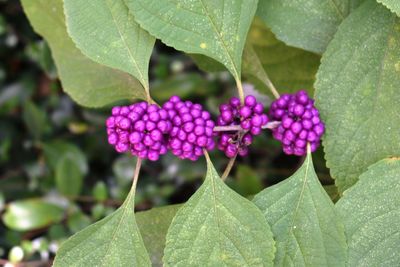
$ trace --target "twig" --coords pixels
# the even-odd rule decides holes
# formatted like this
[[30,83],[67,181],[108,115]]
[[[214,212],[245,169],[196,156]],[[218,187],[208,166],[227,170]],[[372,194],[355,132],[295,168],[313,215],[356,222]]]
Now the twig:
[[237,155],[237,154],[232,158],[230,159],[227,166],[224,171],[224,172],[221,177],[221,178],[224,182],[227,178],[235,162]]
[[[244,129],[239,125],[232,125],[228,126],[215,126],[213,129],[214,132],[229,131],[244,131]],[[268,122],[266,125],[262,126],[262,129],[273,129],[277,128],[280,124],[282,122],[278,121],[271,121],[273,122]]]

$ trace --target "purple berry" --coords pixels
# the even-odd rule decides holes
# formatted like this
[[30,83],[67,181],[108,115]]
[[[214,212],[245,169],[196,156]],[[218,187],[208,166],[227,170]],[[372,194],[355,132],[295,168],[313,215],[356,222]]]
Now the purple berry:
[[[210,113],[204,110],[200,104],[195,104],[189,101],[182,101],[178,96],[172,96],[162,107],[167,111],[168,117],[171,122],[171,133],[168,142],[168,147],[174,155],[182,159],[188,159],[194,161],[203,155],[203,149],[210,150],[214,148],[215,144],[213,138],[213,132],[212,130],[215,124],[211,119]],[[222,112],[226,112],[225,107],[220,107]],[[229,110],[224,116],[229,117]],[[223,122],[223,117],[219,119]]]
[[221,105],[219,108],[220,114],[217,120],[217,126],[234,126],[241,125],[242,130],[238,131],[220,132],[218,134],[219,138],[217,147],[220,150],[224,151],[227,157],[232,158],[237,155],[244,156],[248,155],[248,146],[253,142],[253,136],[261,134],[262,127],[268,123],[268,116],[263,113],[264,107],[260,102],[259,104],[254,96],[249,95],[245,97],[244,105],[241,105],[240,100],[235,97],[231,98],[229,102]]
[[168,118],[168,113],[157,106],[153,104],[149,105],[145,102],[140,102],[128,106],[114,107],[112,110],[112,115],[107,119],[106,124],[108,136],[108,142],[115,147],[116,152],[123,153],[130,151],[132,155],[134,155],[144,159],[148,159],[153,161],[158,160],[159,156],[166,153],[167,137],[170,133],[172,128],[171,123]]
[[271,104],[270,113],[271,119],[282,122],[277,128],[273,129],[273,137],[282,142],[284,154],[301,156],[306,154],[306,148],[307,142],[309,142],[313,153],[319,146],[321,137],[324,133],[325,129],[324,124],[321,120],[318,111],[314,105],[314,100],[310,98],[305,90],[300,90],[295,95],[285,94]]

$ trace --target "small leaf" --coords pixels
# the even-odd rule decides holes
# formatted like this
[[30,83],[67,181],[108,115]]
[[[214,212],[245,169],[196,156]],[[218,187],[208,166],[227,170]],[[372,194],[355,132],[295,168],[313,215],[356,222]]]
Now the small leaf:
[[24,105],[23,114],[23,118],[26,125],[30,133],[31,133],[35,140],[40,140],[40,139],[45,132],[49,129],[46,113],[38,107],[32,102],[31,101],[27,101]]
[[104,65],[115,68],[130,73],[140,81],[144,88],[148,89],[148,71],[150,56],[154,45],[155,39],[140,27],[133,18],[123,0],[64,0],[64,5],[68,31],[73,40],[81,51],[92,60]]
[[85,175],[88,173],[88,164],[86,156],[81,149],[72,143],[61,141],[52,141],[43,144],[43,149],[46,161],[51,168],[55,169],[59,161],[68,154],[70,158],[75,160],[75,161],[79,166],[79,168],[82,174]]
[[102,181],[100,181],[96,183],[93,189],[93,195],[96,200],[102,202],[100,201],[105,201],[108,197],[108,192],[106,184]]
[[122,206],[110,215],[77,233],[67,240],[60,248],[56,256],[54,263],[54,267],[63,266],[71,267],[76,266],[152,266],[135,220],[134,208],[134,188],[133,186]]
[[235,183],[237,189],[236,191],[240,193],[243,196],[248,196],[256,194],[262,190],[263,186],[261,182],[261,179],[257,172],[250,167],[242,164],[237,166],[236,178]]
[[91,224],[91,221],[89,217],[79,210],[71,214],[69,214],[67,221],[67,225],[69,229],[72,233],[75,233],[87,227]]
[[157,208],[154,208],[150,210],[136,213],[136,217],[137,223],[143,238],[144,243],[150,255],[152,266],[162,266],[162,260],[167,232],[172,220],[177,212],[181,205],[170,205]]
[[241,60],[243,48],[250,25],[257,7],[257,0],[235,0],[231,1],[217,0],[164,1],[154,0],[125,0],[128,6],[141,26],[145,29],[168,45],[185,52],[206,55],[224,64],[238,81],[241,77]]
[[29,199],[25,200],[15,201],[8,204],[2,218],[5,225],[10,228],[19,231],[28,231],[47,226],[50,224],[58,222],[62,219],[64,214],[64,210],[60,207],[50,203],[44,201],[39,199]]
[[271,226],[276,242],[277,252],[275,258],[275,266],[330,266],[334,267],[345,266],[346,256],[346,241],[343,224],[337,215],[332,202],[320,183],[315,173],[312,161],[311,154],[308,154],[306,160],[297,172],[292,176],[276,185],[268,188],[256,195],[253,201],[260,209]]
[[168,231],[163,259],[165,266],[267,266],[272,265],[274,254],[274,243],[270,229],[265,219],[259,210],[248,200],[242,197],[229,188],[219,177],[208,158],[208,170],[204,183],[197,191],[178,211]]
[[385,6],[393,12],[395,12],[399,17],[400,15],[400,2],[397,0],[377,0],[377,1]]
[[145,91],[138,81],[129,75],[117,70],[98,64],[84,56],[75,46],[68,34],[66,29],[63,10],[63,0],[21,0],[23,8],[36,32],[43,36],[50,46],[64,90],[77,102],[82,105],[90,107],[98,107],[106,105],[122,99],[141,98],[146,98]]
[[347,236],[349,249],[348,266],[398,266],[400,259],[399,249],[400,245],[400,167],[400,158],[383,159],[375,164],[369,167],[367,171],[361,175],[359,181],[352,187],[344,192],[343,196],[336,205],[337,210],[343,219]]
[[270,0],[268,1],[260,1],[257,13],[265,22],[277,36],[280,40],[284,41],[287,45],[298,47],[313,52],[322,54],[325,50],[330,41],[337,30],[341,22],[347,17],[351,10],[357,7],[363,0]]
[[317,75],[316,90],[316,104],[326,125],[326,132],[323,142],[328,166],[340,192],[353,185],[368,166],[386,157],[400,155],[400,124],[396,123],[400,118],[400,96],[398,88],[400,88],[400,19],[386,8],[372,0],[368,0],[348,17],[343,23],[328,48],[322,59],[322,63]]
[[59,160],[56,167],[55,172],[55,178],[57,190],[64,195],[69,196],[76,196],[80,193],[82,188],[84,175],[81,170],[79,165],[76,161],[72,154],[67,154]]

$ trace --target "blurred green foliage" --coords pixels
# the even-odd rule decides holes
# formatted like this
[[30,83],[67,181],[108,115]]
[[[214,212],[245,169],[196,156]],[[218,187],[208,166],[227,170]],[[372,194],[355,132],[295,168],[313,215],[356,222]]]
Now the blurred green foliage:
[[[104,123],[111,108],[89,109],[78,106],[62,91],[49,47],[31,28],[18,1],[0,1],[0,199],[0,258],[12,261],[36,262],[38,266],[49,266],[60,243],[71,235],[112,212],[121,205],[129,190],[136,160],[128,155],[119,155],[107,144]],[[236,92],[234,82],[226,71],[206,73],[198,69],[192,58],[157,42],[150,66],[151,91],[155,101],[162,102],[174,94],[201,103],[216,117],[217,107]],[[183,161],[169,154],[156,163],[146,161],[142,168],[136,198],[136,210],[143,210],[186,201],[200,185],[205,173],[206,166],[204,158],[197,162]],[[227,181],[232,188],[244,196],[252,196],[264,188],[290,176],[303,159],[283,155],[279,144],[271,138],[270,133],[265,133],[256,139],[249,156],[238,161]],[[151,237],[162,238],[161,234],[152,232],[159,219],[150,211],[138,216],[138,224],[147,225],[148,233],[142,233],[146,242],[152,243]],[[323,184],[333,184],[324,165],[322,150],[314,155],[315,166]],[[210,154],[216,168],[221,174],[228,161],[221,152],[215,151]],[[270,103],[269,97],[260,93],[248,84],[247,93],[257,94],[266,104]],[[165,210],[165,214],[171,218],[175,211]],[[338,195],[329,188],[332,197]],[[166,231],[167,225],[159,230]]]

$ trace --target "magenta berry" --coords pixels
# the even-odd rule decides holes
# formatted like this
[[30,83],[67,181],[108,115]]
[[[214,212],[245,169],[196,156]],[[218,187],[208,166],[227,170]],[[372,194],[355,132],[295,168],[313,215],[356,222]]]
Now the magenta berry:
[[112,115],[107,119],[106,123],[109,143],[114,146],[115,150],[120,153],[129,152],[134,155],[144,159],[146,158],[153,161],[158,160],[159,156],[167,152],[167,137],[172,127],[168,114],[156,105],[150,105],[145,102],[140,102],[129,106],[115,107],[112,110]]
[[203,149],[212,150],[215,146],[213,138],[213,129],[215,124],[211,119],[209,112],[203,110],[202,106],[198,104],[194,104],[189,101],[183,101],[177,96],[172,96],[163,106],[163,108],[167,113],[172,124],[168,145],[172,153],[182,159],[189,159],[193,161],[197,160],[201,156],[203,155]]
[[218,149],[223,151],[227,157],[232,158],[237,155],[244,156],[248,155],[248,146],[253,142],[253,136],[259,135],[262,131],[262,127],[268,123],[268,118],[266,114],[264,114],[264,106],[260,103],[258,103],[255,97],[250,95],[247,95],[242,106],[238,98],[234,97],[230,99],[229,103],[223,104],[219,107],[220,113],[219,117],[217,119],[217,126],[231,126],[240,125],[242,129],[239,131],[219,132]]
[[306,146],[309,141],[311,147],[311,151],[314,152],[319,146],[321,137],[325,131],[325,127],[319,116],[319,112],[314,105],[314,100],[310,98],[305,90],[301,90],[294,94],[285,94],[271,104],[270,113],[271,120],[280,121],[281,123],[278,127],[273,130],[273,137],[282,142],[284,154],[301,156],[306,154]]

